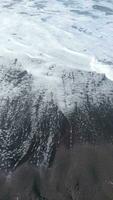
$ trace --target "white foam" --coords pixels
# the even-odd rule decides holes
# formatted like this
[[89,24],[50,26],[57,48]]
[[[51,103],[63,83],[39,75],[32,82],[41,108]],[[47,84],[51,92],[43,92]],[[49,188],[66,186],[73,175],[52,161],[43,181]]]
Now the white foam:
[[[112,15],[108,16],[93,9],[94,2],[93,0],[85,2],[76,0],[71,3],[67,6],[65,1],[49,0],[45,1],[27,0],[18,1],[8,0],[7,1],[1,0],[0,9],[0,56],[4,57],[13,58],[18,58],[25,68],[33,74],[38,76],[43,73],[42,70],[49,65],[56,64],[58,67],[62,65],[62,66],[80,69],[88,71],[95,71],[99,73],[105,73],[109,79],[113,80],[113,67],[108,65],[102,64],[103,63],[96,60],[103,60],[112,61],[113,44],[113,33],[112,24],[109,22],[112,21],[113,17]],[[42,66],[40,63],[44,64],[44,68]],[[98,59],[91,59],[95,57]],[[107,6],[109,5],[104,2]],[[86,11],[86,15],[82,13],[85,13]],[[80,12],[83,14],[78,13]]]
[[91,70],[96,72],[99,73],[103,73],[107,76],[106,77],[113,81],[113,66],[104,64],[103,63],[98,61],[95,57],[92,57],[91,64],[90,62]]

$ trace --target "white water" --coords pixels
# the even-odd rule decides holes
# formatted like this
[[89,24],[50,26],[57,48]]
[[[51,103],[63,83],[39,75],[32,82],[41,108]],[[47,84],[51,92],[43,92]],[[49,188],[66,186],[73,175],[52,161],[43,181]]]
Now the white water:
[[7,62],[7,59],[13,59],[17,58],[23,63],[24,67],[35,75],[40,75],[45,67],[54,64],[58,66],[62,66],[80,69],[90,71],[95,71],[99,73],[105,73],[109,79],[113,80],[113,64],[112,66],[113,58],[113,0],[106,1],[98,0],[99,1],[93,0],[1,0],[0,5],[0,62],[2,63],[5,56],[5,62]]

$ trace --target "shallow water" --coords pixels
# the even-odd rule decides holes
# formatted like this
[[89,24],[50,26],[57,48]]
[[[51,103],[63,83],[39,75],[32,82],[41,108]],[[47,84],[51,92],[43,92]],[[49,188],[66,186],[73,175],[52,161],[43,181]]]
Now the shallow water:
[[[113,0],[1,0],[0,7],[0,56],[8,55],[10,57],[15,57],[15,56],[24,60],[24,65],[25,65],[27,58],[32,59],[39,59],[43,63],[52,64],[63,65],[90,71],[92,70],[96,71],[100,73],[105,73],[107,77],[113,80],[113,52]],[[32,66],[29,68],[32,69]]]

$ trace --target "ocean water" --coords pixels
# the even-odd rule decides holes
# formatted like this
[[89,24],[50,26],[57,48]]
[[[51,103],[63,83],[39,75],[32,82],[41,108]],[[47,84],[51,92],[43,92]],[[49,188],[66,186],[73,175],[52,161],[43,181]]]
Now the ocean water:
[[[45,66],[53,65],[62,66],[80,69],[88,71],[95,71],[99,73],[105,73],[109,79],[113,80],[113,0],[0,0],[0,62],[4,60],[18,58],[23,64],[23,66],[33,73],[39,73],[41,64]],[[38,71],[33,69],[38,66]],[[35,66],[32,64],[35,63]]]

